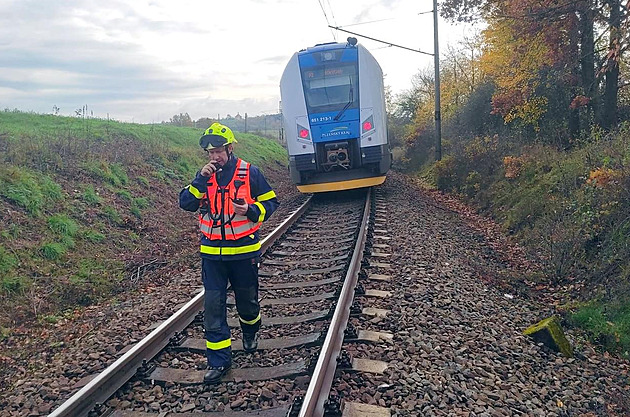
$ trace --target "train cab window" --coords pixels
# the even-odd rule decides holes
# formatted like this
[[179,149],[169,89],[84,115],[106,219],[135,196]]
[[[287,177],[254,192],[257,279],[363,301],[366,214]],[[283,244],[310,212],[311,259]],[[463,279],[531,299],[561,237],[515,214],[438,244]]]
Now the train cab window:
[[358,106],[358,85],[355,65],[347,65],[339,67],[327,67],[315,69],[308,69],[303,72],[303,81],[306,100],[310,111],[322,112],[329,111],[335,111],[349,104],[348,108],[353,108]]

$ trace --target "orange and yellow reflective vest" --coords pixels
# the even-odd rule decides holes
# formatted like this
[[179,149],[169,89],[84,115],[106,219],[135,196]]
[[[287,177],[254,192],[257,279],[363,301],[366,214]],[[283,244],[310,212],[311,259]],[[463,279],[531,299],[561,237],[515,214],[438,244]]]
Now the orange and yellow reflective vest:
[[254,204],[255,200],[251,197],[250,182],[250,164],[238,158],[233,177],[227,185],[222,187],[218,185],[214,174],[208,179],[206,197],[201,203],[206,208],[199,215],[199,222],[201,233],[211,240],[236,240],[252,234],[258,230],[261,222],[253,222],[244,215],[239,215],[234,212],[234,201],[240,199],[249,204]]

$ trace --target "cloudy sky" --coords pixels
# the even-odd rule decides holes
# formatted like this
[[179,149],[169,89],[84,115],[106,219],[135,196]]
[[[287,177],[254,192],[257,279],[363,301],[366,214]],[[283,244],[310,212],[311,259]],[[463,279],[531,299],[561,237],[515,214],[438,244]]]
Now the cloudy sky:
[[[327,22],[365,35],[427,52],[433,52],[432,14],[420,14],[432,10],[432,0],[178,0],[73,0],[0,0],[0,107],[47,113],[56,105],[61,115],[73,115],[75,110],[86,104],[95,117],[111,117],[120,121],[147,123],[167,120],[175,114],[188,112],[193,119],[238,113],[254,115],[276,112],[279,100],[279,81],[285,65],[294,52],[317,43],[346,40],[349,34],[328,29]],[[359,37],[359,41],[373,53],[383,68],[386,83],[396,93],[409,88],[411,78],[419,69],[432,65],[432,57],[387,46]],[[440,47],[442,52],[466,33],[466,27],[452,27],[440,19]]]

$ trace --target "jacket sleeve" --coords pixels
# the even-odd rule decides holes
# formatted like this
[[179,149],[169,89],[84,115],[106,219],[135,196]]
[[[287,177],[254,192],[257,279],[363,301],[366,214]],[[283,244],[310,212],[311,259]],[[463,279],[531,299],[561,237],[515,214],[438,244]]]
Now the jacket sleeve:
[[182,209],[193,212],[197,211],[201,202],[206,196],[207,182],[208,178],[203,176],[198,172],[194,180],[179,193],[179,204]]
[[258,168],[252,165],[250,168],[250,188],[252,197],[254,198],[255,202],[248,207],[247,215],[248,219],[254,222],[265,222],[277,208],[279,206],[279,202],[274,191],[272,189]]

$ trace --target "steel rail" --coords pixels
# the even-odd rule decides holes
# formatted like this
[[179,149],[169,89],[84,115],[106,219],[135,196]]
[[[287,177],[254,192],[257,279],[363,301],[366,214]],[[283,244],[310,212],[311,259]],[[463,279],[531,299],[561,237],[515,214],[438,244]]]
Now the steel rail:
[[[202,291],[127,352],[52,412],[48,417],[83,417],[87,415],[97,403],[103,403],[134,375],[143,362],[151,360],[165,348],[173,335],[185,329],[203,309],[203,291]],[[281,236],[285,233],[288,229],[307,209],[312,199],[311,195],[303,204],[261,241],[261,254],[265,253],[268,248]]]
[[336,364],[344,339],[344,334],[350,314],[350,309],[354,295],[354,290],[357,283],[364,251],[370,214],[372,191],[370,187],[367,194],[361,226],[354,251],[334,313],[312,376],[300,409],[299,417],[322,417],[324,413],[324,403],[329,395],[336,368]]

